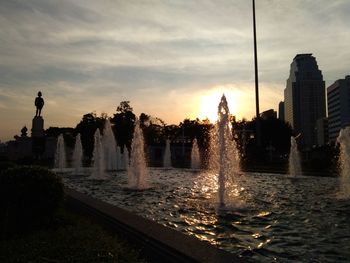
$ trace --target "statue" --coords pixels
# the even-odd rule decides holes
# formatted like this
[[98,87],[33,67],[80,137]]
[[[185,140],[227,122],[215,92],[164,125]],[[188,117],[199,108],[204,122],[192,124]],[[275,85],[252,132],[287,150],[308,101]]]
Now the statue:
[[41,111],[44,105],[44,99],[40,96],[42,96],[42,94],[39,90],[38,95],[38,97],[36,97],[35,102],[36,109],[36,113],[35,117],[39,116],[41,115]]
[[21,137],[27,137],[27,132],[28,130],[26,126],[24,126],[21,130]]

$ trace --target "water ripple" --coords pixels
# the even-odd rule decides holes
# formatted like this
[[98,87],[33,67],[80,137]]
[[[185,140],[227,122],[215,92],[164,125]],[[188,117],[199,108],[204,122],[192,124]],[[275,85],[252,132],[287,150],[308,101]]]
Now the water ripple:
[[350,201],[339,197],[338,193],[339,187],[337,178],[317,177],[310,177],[288,178],[282,175],[258,174],[241,174],[227,185],[226,206],[224,210],[218,208],[217,201],[217,175],[206,172],[193,172],[189,170],[166,170],[157,169],[149,171],[153,182],[152,189],[144,191],[136,191],[127,189],[127,177],[125,172],[119,172],[106,181],[87,180],[85,176],[76,176],[68,175],[64,177],[65,184],[79,191],[134,212],[143,216],[212,244],[218,247],[239,255],[247,259],[256,260],[260,262],[349,262],[350,256]]

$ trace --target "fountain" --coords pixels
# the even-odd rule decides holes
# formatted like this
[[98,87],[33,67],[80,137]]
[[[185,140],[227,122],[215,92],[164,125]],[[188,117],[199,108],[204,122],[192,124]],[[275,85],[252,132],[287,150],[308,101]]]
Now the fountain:
[[120,153],[120,167],[119,169],[123,170],[127,170],[127,169],[129,165],[129,152],[127,148],[125,147],[123,147],[123,153]]
[[171,158],[170,141],[168,138],[166,141],[166,146],[164,156],[163,163],[163,167],[166,168],[170,168],[172,167]]
[[191,169],[200,169],[201,165],[200,157],[199,152],[198,143],[197,145],[197,140],[196,137],[193,141],[191,153]]
[[299,151],[298,151],[296,139],[299,136],[295,137],[291,136],[291,144],[289,158],[289,171],[288,175],[291,177],[299,176],[302,175],[301,163],[300,160]]
[[124,169],[128,169],[128,168],[130,164],[129,155],[130,157],[128,149],[125,147],[124,153],[123,158],[124,156],[124,167],[125,165]]
[[102,143],[104,151],[105,166],[106,170],[116,170],[117,168],[117,158],[116,143],[113,131],[109,120],[108,118],[105,122],[104,130],[102,139]]
[[93,170],[91,176],[88,178],[93,179],[101,180],[106,179],[105,168],[104,152],[103,149],[101,137],[100,130],[97,128],[94,135],[94,143],[93,160],[92,158],[93,164]]
[[[109,182],[97,185],[81,177],[75,178],[71,176],[62,177],[66,186],[107,203],[117,206],[171,228],[205,241],[219,248],[241,256],[243,262],[287,262],[291,261],[302,262],[311,259],[318,262],[349,262],[349,238],[343,233],[350,233],[349,215],[350,205],[347,198],[345,201],[335,197],[333,192],[339,188],[339,178],[331,177],[310,177],[306,179],[288,180],[284,177],[269,173],[239,172],[239,157],[230,123],[229,110],[225,96],[222,96],[218,109],[219,118],[210,135],[209,164],[211,171],[201,170],[195,173],[188,169],[152,169],[146,170],[145,157],[142,132],[137,121],[135,125],[134,139],[132,143],[131,164],[127,172],[122,171]],[[341,147],[342,176],[340,181],[343,193],[349,193],[350,155],[350,128],[340,132],[338,140]],[[132,189],[146,189],[149,181],[148,176],[151,178],[154,186],[151,191],[125,191],[125,177]],[[295,138],[291,138],[291,159],[296,160],[294,153],[297,153]],[[122,165],[128,166],[128,152],[125,147],[121,160]],[[300,175],[292,161],[290,174]],[[218,200],[220,209],[213,209],[212,202]],[[94,146],[98,148],[98,137],[96,133]],[[95,148],[94,157],[97,161],[99,155]],[[193,140],[193,152],[196,147]]]
[[76,137],[75,145],[73,153],[73,167],[76,174],[78,174],[82,172],[82,163],[83,151],[81,141],[81,137],[79,133]]
[[225,206],[225,192],[226,184],[233,183],[234,175],[239,172],[239,153],[237,149],[235,141],[233,139],[232,127],[229,118],[230,114],[227,102],[225,95],[223,95],[220,102],[218,106],[218,119],[214,127],[211,132],[210,145],[210,151],[209,168],[218,175],[218,198],[220,208]]
[[66,160],[66,156],[64,139],[63,134],[61,134],[58,136],[57,143],[55,157],[55,168],[59,168],[58,169],[59,172],[63,172],[66,167],[67,167]]
[[[146,164],[144,149],[144,143],[143,134],[139,124],[139,120],[136,120],[135,123],[134,134],[132,143],[131,148],[131,157],[130,164],[127,168],[128,178],[128,184],[129,188],[136,189],[140,190],[149,188],[149,176]],[[128,156],[127,151],[124,151],[124,157]]]
[[346,127],[346,128],[340,130],[339,137],[338,135],[337,141],[340,145],[340,155],[339,159],[340,173],[341,178],[340,179],[340,196],[344,198],[350,198],[350,127]]
[[122,163],[122,158],[121,149],[118,145],[117,147],[117,152],[116,156],[117,162],[117,169],[121,170],[122,168],[123,170]]

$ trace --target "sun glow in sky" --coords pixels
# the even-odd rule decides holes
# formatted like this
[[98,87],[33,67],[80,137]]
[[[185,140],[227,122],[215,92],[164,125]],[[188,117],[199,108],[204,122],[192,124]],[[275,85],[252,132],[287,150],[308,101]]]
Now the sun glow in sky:
[[200,99],[200,105],[198,105],[199,113],[198,118],[202,120],[207,118],[213,123],[217,121],[218,115],[218,105],[223,94],[225,94],[231,114],[236,115],[244,110],[243,108],[245,108],[243,96],[244,96],[243,92],[239,91],[239,90],[232,87],[224,86],[216,86],[213,90],[209,91],[202,95]]
[[[193,0],[162,1],[158,0],[142,1],[108,0],[62,0],[58,1],[36,0],[17,1],[13,0],[0,0],[0,141],[11,140],[25,124],[30,131],[35,110],[33,101],[40,89],[46,102],[42,112],[46,127],[75,127],[84,114],[94,111],[98,114],[105,112],[111,117],[122,100],[129,100],[137,116],[142,112],[162,119],[168,124],[177,124],[187,118],[195,118],[215,120],[220,97],[225,93],[231,112],[238,119],[245,118],[249,119],[255,115],[253,44],[252,25],[252,2],[245,0]],[[260,110],[277,109],[279,101],[283,100],[283,92],[289,73],[290,64],[297,53],[311,53],[315,56],[327,86],[350,73],[349,31],[350,17],[350,0],[262,0],[256,2],[260,97]]]

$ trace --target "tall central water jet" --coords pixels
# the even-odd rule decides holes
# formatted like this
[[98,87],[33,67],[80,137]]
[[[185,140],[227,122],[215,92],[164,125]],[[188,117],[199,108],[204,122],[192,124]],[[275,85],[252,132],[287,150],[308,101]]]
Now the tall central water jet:
[[81,173],[82,169],[82,163],[83,151],[81,141],[81,137],[80,132],[76,137],[75,145],[73,153],[73,167],[75,171],[76,174]]
[[200,169],[201,165],[199,150],[199,149],[196,137],[193,141],[191,153],[191,168],[194,169]]
[[58,168],[59,171],[62,172],[65,170],[63,169],[67,167],[66,158],[65,146],[63,134],[60,134],[58,137],[57,141],[55,157],[55,168]]
[[[128,184],[130,188],[137,189],[145,189],[149,188],[149,175],[147,170],[144,149],[144,140],[142,131],[140,127],[139,120],[135,120],[135,125],[134,134],[131,147],[131,155],[130,164],[127,168],[128,176]],[[123,152],[126,154],[126,151]]]
[[289,158],[289,176],[293,177],[302,175],[301,165],[299,153],[297,146],[296,138],[292,136],[291,137],[291,144]]
[[105,122],[104,130],[103,132],[102,143],[104,151],[105,167],[108,170],[116,170],[117,168],[117,154],[116,143],[113,131],[109,120],[108,118]]
[[339,137],[338,135],[337,141],[340,145],[340,155],[339,159],[340,173],[341,178],[340,179],[340,193],[341,197],[346,198],[350,198],[350,127],[346,127],[346,128],[340,130]]
[[232,126],[229,118],[230,116],[228,105],[225,95],[223,95],[220,102],[218,106],[218,119],[215,126],[211,132],[210,147],[210,153],[209,168],[213,171],[218,174],[218,196],[220,208],[221,207],[225,206],[225,194],[226,184],[232,182],[235,174],[239,172],[239,153],[237,149],[236,144],[233,138]]
[[170,145],[170,141],[168,138],[166,141],[166,146],[164,156],[163,163],[163,167],[167,168],[171,168],[172,167],[171,160],[171,154]]

